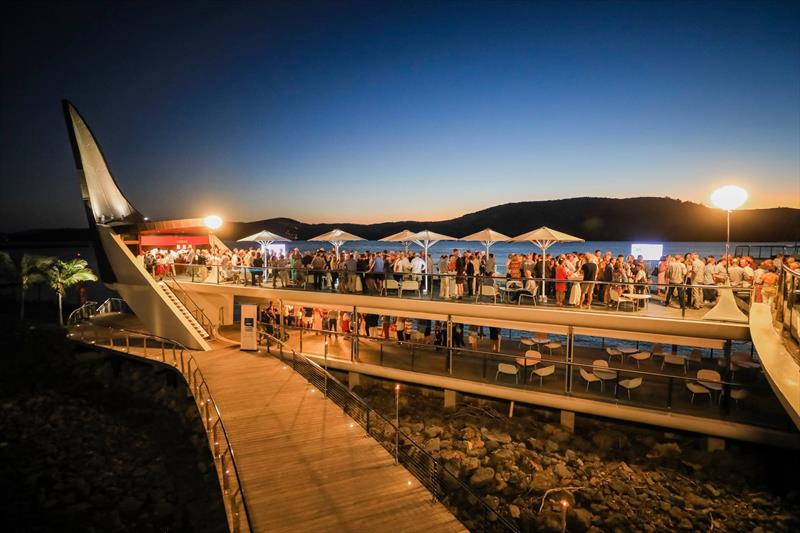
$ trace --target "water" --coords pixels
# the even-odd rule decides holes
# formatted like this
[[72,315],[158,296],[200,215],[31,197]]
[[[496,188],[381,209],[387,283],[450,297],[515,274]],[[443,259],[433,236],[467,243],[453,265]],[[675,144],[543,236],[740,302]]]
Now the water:
[[[557,255],[563,253],[578,252],[611,251],[614,256],[630,254],[633,241],[588,241],[584,243],[558,243],[547,249],[550,254]],[[663,254],[684,254],[688,252],[696,252],[702,257],[710,255],[718,257],[725,253],[725,242],[665,242],[651,244],[663,244]],[[494,254],[499,268],[503,270],[509,254],[541,252],[539,247],[530,243],[503,242],[492,245],[490,252]],[[431,257],[436,261],[442,255],[451,253],[453,249],[476,251],[486,250],[479,242],[457,241],[441,241],[430,248]],[[353,241],[342,244],[341,251],[362,251],[405,250],[402,243],[376,241]],[[330,249],[330,245],[323,242],[293,241],[285,244],[288,251],[296,247],[302,251],[316,250],[322,247]],[[772,244],[779,245],[783,243],[731,243],[731,252],[739,244]],[[421,252],[422,248],[413,243],[408,246],[409,251]],[[229,247],[236,248],[248,243],[226,242]]]

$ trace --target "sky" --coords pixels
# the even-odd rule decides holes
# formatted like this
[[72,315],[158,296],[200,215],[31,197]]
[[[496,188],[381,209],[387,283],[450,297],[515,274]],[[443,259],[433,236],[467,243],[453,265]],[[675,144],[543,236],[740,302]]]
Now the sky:
[[285,216],[308,222],[373,222],[397,220],[442,220],[502,203],[587,196],[621,197],[664,196],[709,204],[709,193],[719,185],[735,183],[749,190],[748,208],[800,205],[800,2],[603,2],[146,2],[25,2],[3,9],[0,88],[0,232],[36,227],[81,227],[86,224],[59,100],[67,97],[77,106],[98,138],[114,177],[132,204],[151,219],[200,217],[213,212],[228,220],[246,221]]

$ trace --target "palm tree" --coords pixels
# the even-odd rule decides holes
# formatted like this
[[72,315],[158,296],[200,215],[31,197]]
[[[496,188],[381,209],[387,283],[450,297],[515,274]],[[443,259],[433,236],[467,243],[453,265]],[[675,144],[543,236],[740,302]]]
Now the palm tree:
[[19,280],[16,267],[10,255],[6,252],[0,250],[0,282],[4,285],[15,285]]
[[37,256],[33,256],[25,254],[22,258],[19,270],[21,286],[20,311],[20,319],[24,320],[25,302],[25,293],[30,286],[48,281],[49,277],[48,273],[56,259],[52,257]]
[[62,302],[67,288],[81,282],[90,281],[95,281],[98,279],[88,266],[86,261],[82,259],[75,259],[66,261],[56,260],[47,271],[50,285],[58,296],[59,324],[63,327],[63,315]]

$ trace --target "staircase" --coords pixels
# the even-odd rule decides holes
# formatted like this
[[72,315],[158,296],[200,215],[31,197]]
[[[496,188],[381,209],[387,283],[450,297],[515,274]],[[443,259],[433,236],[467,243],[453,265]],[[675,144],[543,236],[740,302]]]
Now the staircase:
[[178,308],[181,313],[196,331],[200,334],[203,339],[210,339],[210,334],[201,324],[183,303],[175,294],[171,288],[163,281],[158,281],[157,284],[162,291],[173,304]]

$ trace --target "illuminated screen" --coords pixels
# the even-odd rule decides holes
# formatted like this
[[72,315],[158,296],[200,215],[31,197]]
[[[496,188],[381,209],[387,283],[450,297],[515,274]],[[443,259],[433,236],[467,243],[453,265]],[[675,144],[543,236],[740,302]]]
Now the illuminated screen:
[[266,251],[275,254],[282,255],[286,255],[286,244],[271,244],[266,246]]
[[663,244],[647,244],[635,243],[631,245],[631,254],[635,257],[642,255],[645,260],[659,260],[663,255]]

